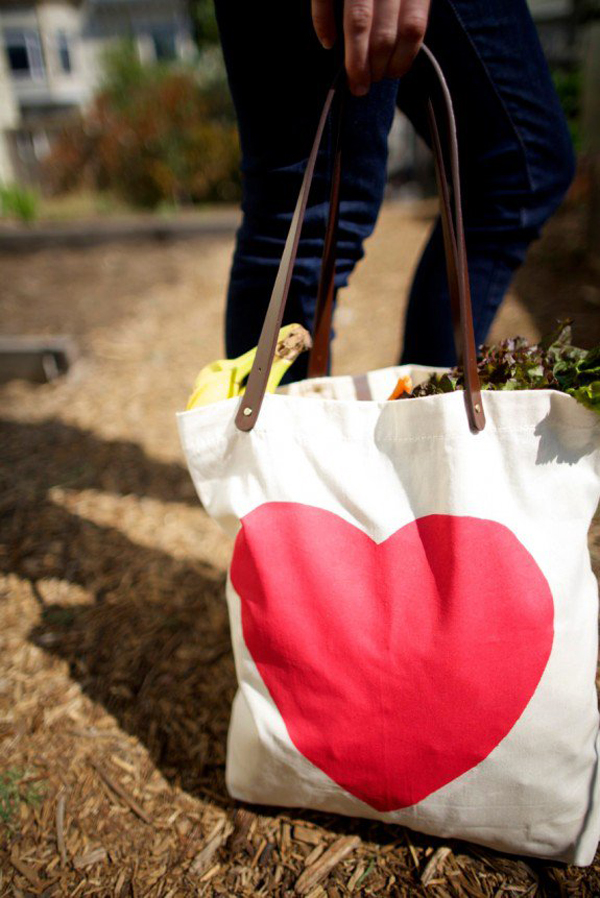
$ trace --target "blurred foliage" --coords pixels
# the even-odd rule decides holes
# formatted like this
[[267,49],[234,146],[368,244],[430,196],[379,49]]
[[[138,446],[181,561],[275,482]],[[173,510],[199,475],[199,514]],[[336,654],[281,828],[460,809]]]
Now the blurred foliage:
[[65,129],[44,165],[46,187],[52,192],[59,193],[86,188],[111,191],[133,205],[154,208],[160,205],[237,199],[239,192],[239,147],[234,115],[220,53],[208,49],[193,68],[162,64],[146,65],[141,63],[133,46],[125,42],[111,49],[105,61],[103,83],[90,110],[80,122]]
[[556,68],[552,73],[554,84],[566,117],[574,147],[578,153],[581,149],[582,141],[580,121],[583,82],[582,69],[566,69]]
[[194,36],[197,44],[202,50],[208,47],[216,46],[219,42],[219,34],[216,20],[213,0],[191,0],[189,5],[191,17],[194,27]]
[[28,225],[37,219],[39,210],[39,202],[40,198],[37,192],[29,188],[14,184],[15,185],[0,186],[0,215],[3,217],[13,217]]
[[103,53],[102,62],[103,75],[101,83],[101,93],[107,97],[115,108],[126,109],[135,100],[136,92],[146,84],[155,83],[168,68],[163,64],[143,65],[132,39],[123,39],[117,43],[108,47]]

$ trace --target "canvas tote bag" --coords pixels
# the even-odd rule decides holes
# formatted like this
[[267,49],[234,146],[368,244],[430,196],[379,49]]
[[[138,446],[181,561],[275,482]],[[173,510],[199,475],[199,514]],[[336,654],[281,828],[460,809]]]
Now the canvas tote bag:
[[449,280],[466,374],[466,391],[403,401],[385,401],[400,374],[410,372],[417,382],[429,373],[426,368],[392,368],[357,377],[324,377],[331,315],[340,161],[339,132],[310,378],[281,394],[265,394],[317,152],[327,114],[343,92],[337,84],[330,90],[307,167],[246,394],[179,414],[178,425],[189,469],[204,507],[236,541],[226,588],[238,682],[228,738],[226,783],[232,796],[252,803],[311,808],[405,825],[426,833],[469,840],[505,851],[586,865],[592,861],[599,837],[598,720],[596,689],[598,593],[587,546],[587,533],[600,493],[600,429],[596,415],[557,391],[479,392],[461,212],[455,129],[448,93],[437,64],[425,50],[440,81],[450,145],[454,219],[431,102],[429,108],[440,190]]

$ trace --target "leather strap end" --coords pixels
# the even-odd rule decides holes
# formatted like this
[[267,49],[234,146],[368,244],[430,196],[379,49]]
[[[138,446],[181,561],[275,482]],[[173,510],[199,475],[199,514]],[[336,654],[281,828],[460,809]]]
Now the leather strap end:
[[484,413],[481,393],[477,390],[473,392],[466,389],[464,393],[466,408],[470,429],[474,432],[480,432],[484,430],[486,423],[485,413]]
[[238,429],[244,432],[248,432],[253,429],[256,423],[260,409],[260,405],[253,408],[246,404],[244,395],[242,397],[235,419],[235,424]]

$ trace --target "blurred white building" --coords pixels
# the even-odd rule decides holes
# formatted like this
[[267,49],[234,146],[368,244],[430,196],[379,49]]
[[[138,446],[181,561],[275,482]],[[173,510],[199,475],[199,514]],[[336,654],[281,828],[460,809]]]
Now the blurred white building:
[[108,45],[124,38],[133,40],[143,61],[162,61],[192,59],[195,51],[186,0],[0,0],[0,39],[2,46],[0,65],[0,184],[16,180],[34,180],[37,165],[47,152],[53,135],[70,115],[76,114],[90,101],[102,75],[102,56]]
[[[187,0],[0,0],[0,131],[0,184],[16,180],[35,181],[37,165],[47,152],[54,133],[60,129],[66,118],[82,109],[90,100],[101,76],[103,50],[111,43],[126,37],[134,40],[142,61],[189,59],[195,54]],[[577,57],[576,0],[529,0],[547,56],[552,64],[571,65]],[[428,154],[420,145],[409,123],[398,114],[390,138],[389,173],[395,183],[426,183],[432,179]]]

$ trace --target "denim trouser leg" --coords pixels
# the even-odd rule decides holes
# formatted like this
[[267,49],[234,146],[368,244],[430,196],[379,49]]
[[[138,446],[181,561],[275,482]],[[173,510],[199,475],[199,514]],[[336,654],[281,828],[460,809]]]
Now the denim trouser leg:
[[[446,75],[455,107],[460,155],[461,181],[476,342],[483,342],[516,268],[523,261],[528,246],[560,202],[573,177],[574,159],[569,134],[537,35],[525,0],[434,0],[426,39]],[[405,328],[402,361],[438,365],[454,364],[456,359],[452,332],[449,326],[449,301],[443,258],[441,230],[438,222],[420,260],[411,290]],[[401,82],[397,103],[427,139],[427,128],[424,116],[426,77],[421,60]]]
[[[231,358],[257,344],[323,101],[341,61],[335,51],[324,51],[313,32],[309,0],[267,0],[259,4],[236,3],[231,0],[216,0],[216,10],[231,90],[237,114],[242,152],[243,220],[237,236],[227,300],[226,319],[226,351]],[[363,253],[363,242],[375,225],[384,192],[388,134],[395,109],[397,82],[389,80],[376,85],[366,99],[349,99],[344,126],[344,167],[335,286],[341,287]],[[329,124],[317,164],[283,323],[298,321],[311,329],[313,320],[327,214],[331,171],[332,135]],[[307,355],[301,356],[290,371],[295,380],[306,376]]]
[[[514,270],[524,256],[527,245],[556,206],[570,181],[573,163],[566,129],[524,0],[433,0],[428,42],[440,60],[452,90],[457,114],[476,339],[482,342]],[[236,356],[257,343],[323,100],[339,61],[334,51],[323,51],[312,30],[309,0],[265,0],[261,5],[215,0],[231,91],[237,111],[242,151],[243,221],[237,236],[227,300],[226,345],[228,356]],[[363,253],[363,242],[375,226],[385,187],[388,135],[396,101],[422,132],[427,78],[420,63],[401,82],[387,80],[373,86],[367,98],[350,98],[344,128],[344,149],[336,287],[342,287]],[[419,264],[410,296],[403,360],[442,365],[455,362],[441,235],[436,227]],[[312,325],[326,217],[332,145],[328,131],[318,162],[284,320]],[[306,357],[301,357],[291,370],[295,379],[305,376]]]

